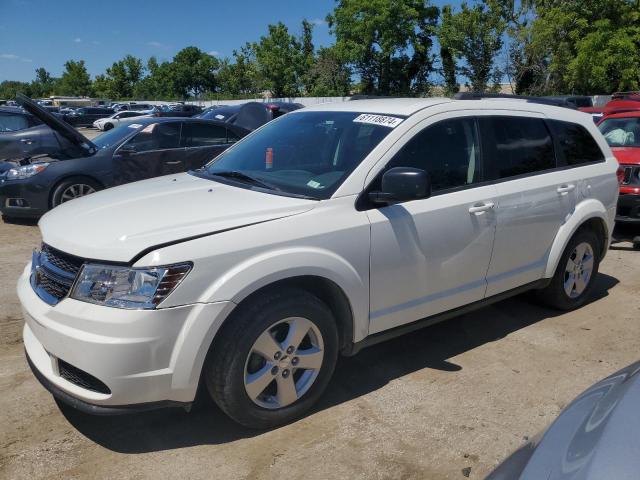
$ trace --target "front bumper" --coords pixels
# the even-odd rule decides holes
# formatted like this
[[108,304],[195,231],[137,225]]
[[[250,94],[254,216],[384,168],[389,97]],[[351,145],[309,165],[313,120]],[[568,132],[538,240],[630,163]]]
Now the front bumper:
[[[99,306],[66,298],[53,307],[37,297],[29,282],[30,264],[18,281],[18,295],[22,305],[25,322],[24,331],[24,343],[27,356],[41,383],[58,398],[82,410],[92,413],[125,413],[132,410],[153,408],[160,406],[190,403],[194,400],[204,359],[215,334],[234,306],[232,302],[197,304],[154,310],[126,310]],[[61,364],[70,365],[105,384],[109,389],[104,392],[86,388],[83,383],[71,380],[61,374]]]
[[[0,180],[0,211],[4,216],[11,217],[16,217],[37,218],[43,215],[48,210],[49,202],[49,187],[44,184],[40,184],[35,175],[34,177],[20,180]],[[22,202],[23,206],[19,206]]]
[[623,223],[636,223],[640,224],[640,194],[623,193],[621,192],[618,199],[616,219],[616,222]]

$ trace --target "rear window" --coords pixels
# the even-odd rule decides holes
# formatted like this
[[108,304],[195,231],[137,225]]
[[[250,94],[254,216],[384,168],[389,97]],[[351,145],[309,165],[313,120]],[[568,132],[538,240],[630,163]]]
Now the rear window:
[[565,165],[573,166],[595,162],[604,161],[604,156],[591,134],[581,125],[569,122],[554,120],[550,120],[548,123],[556,139],[559,159]]
[[142,128],[137,135],[127,142],[127,146],[132,146],[138,152],[178,148],[180,143],[180,136],[181,124],[177,122],[163,123],[149,124]]
[[556,162],[551,137],[543,119],[536,118],[497,116],[478,118],[482,134],[482,142],[484,165],[487,180],[495,180],[540,172],[555,168]]
[[226,129],[222,126],[196,122],[192,123],[188,122],[183,125],[183,135],[186,139],[186,147],[192,147],[218,145],[227,143],[227,134]]

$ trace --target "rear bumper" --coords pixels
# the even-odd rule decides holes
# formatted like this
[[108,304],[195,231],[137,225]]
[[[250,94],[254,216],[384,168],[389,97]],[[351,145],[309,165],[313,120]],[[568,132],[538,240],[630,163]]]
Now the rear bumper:
[[620,193],[617,206],[616,222],[623,223],[636,223],[640,224],[640,194],[630,194]]

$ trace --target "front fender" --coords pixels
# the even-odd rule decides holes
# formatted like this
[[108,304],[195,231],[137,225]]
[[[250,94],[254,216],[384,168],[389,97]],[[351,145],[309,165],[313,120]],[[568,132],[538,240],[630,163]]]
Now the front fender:
[[290,247],[259,254],[246,259],[222,274],[205,292],[202,299],[203,302],[231,301],[237,304],[254,292],[278,281],[300,276],[313,276],[325,278],[335,283],[344,293],[350,304],[354,319],[354,342],[363,339],[368,333],[369,294],[368,285],[368,271],[360,272],[344,258],[329,250],[313,247]]
[[569,241],[582,224],[591,219],[596,218],[601,220],[605,228],[607,241],[607,249],[610,242],[613,225],[613,219],[615,216],[615,206],[612,211],[608,211],[600,201],[593,199],[587,199],[578,204],[575,210],[566,222],[560,227],[550,250],[544,277],[549,278],[553,277],[560,259]]

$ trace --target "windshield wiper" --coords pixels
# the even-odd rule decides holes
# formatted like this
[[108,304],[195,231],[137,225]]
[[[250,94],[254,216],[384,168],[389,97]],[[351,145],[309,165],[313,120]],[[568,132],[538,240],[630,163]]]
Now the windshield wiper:
[[225,178],[230,178],[248,183],[250,183],[260,187],[270,189],[270,190],[281,191],[281,189],[275,186],[249,175],[242,172],[233,170],[234,171],[226,171],[206,172],[212,176],[217,176]]

